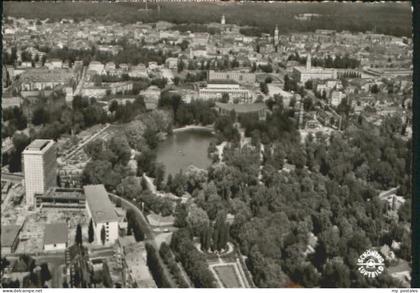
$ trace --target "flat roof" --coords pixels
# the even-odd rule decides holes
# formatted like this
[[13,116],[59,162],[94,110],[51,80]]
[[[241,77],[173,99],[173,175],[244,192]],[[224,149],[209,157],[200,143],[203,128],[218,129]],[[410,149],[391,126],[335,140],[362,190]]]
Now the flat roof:
[[83,187],[86,198],[95,223],[118,222],[118,217],[115,211],[114,205],[111,203],[104,185],[88,185]]
[[20,231],[21,227],[20,225],[2,225],[1,228],[1,246],[7,247],[11,247],[13,244]]
[[52,224],[47,224],[45,225],[44,236],[44,245],[62,243],[67,243],[68,239],[68,233],[67,224],[65,223],[54,223]]
[[224,103],[216,102],[216,106],[224,110],[230,111],[233,110],[238,113],[247,113],[256,112],[267,108],[267,106],[263,103],[258,103],[242,104]]
[[24,153],[31,152],[40,152],[40,153],[44,152],[50,148],[54,143],[54,140],[42,139],[36,139],[33,141],[25,148]]
[[70,199],[85,199],[85,195],[83,193],[81,189],[73,188],[64,188],[52,187],[44,194],[42,195],[37,196],[41,198]]
[[309,70],[305,67],[307,66],[295,66],[294,68],[299,71],[305,73],[309,74],[314,73],[312,74],[321,73],[332,73],[337,70],[332,68],[316,67],[311,67]]
[[73,76],[73,72],[69,69],[58,68],[49,70],[48,68],[30,68],[26,70],[22,74],[19,80],[21,83],[30,82],[59,82],[68,83],[72,80]]
[[208,82],[208,84],[233,84],[238,85],[239,83],[234,80],[228,79],[210,79]]

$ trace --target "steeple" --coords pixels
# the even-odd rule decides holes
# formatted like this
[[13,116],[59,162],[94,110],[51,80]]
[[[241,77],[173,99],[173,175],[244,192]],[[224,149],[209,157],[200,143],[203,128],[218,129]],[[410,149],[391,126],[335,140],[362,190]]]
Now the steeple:
[[274,31],[274,45],[277,46],[279,42],[279,32],[277,24]]
[[306,70],[309,71],[311,70],[311,54],[309,51],[307,55],[306,66]]
[[225,25],[226,21],[225,22],[225,17],[226,16],[222,15],[221,22],[222,25]]

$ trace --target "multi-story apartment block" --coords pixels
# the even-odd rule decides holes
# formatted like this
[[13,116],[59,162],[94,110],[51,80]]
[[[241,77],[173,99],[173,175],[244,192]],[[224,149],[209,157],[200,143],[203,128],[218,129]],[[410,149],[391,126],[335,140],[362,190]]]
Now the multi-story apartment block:
[[26,204],[29,208],[35,205],[34,198],[35,194],[43,194],[47,191],[49,187],[56,186],[57,180],[56,172],[57,170],[57,164],[56,160],[57,154],[55,143],[53,140],[39,139],[35,139],[30,145],[26,147],[23,153],[24,176],[25,180]]

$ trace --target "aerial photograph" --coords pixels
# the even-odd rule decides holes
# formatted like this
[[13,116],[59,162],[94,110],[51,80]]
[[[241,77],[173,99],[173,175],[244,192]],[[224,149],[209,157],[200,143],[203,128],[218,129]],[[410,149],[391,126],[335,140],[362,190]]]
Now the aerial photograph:
[[412,288],[412,190],[413,60],[412,14],[411,2],[267,2],[200,0],[141,0],[137,1],[69,1],[3,2],[2,29],[1,170],[1,251],[0,270],[1,288],[165,288]]

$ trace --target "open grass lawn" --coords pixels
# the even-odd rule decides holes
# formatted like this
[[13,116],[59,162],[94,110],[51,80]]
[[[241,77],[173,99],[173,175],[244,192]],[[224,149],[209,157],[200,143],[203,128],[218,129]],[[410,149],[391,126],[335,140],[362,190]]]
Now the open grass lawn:
[[240,288],[241,286],[240,282],[233,265],[224,265],[222,266],[218,266],[214,267],[214,269],[216,273],[222,282],[225,288]]
[[[89,18],[103,21],[110,20],[125,23],[133,23],[138,21],[147,22],[154,22],[161,20],[172,22],[177,24],[186,23],[200,23],[219,22],[222,15],[226,16],[226,22],[246,26],[253,26],[258,27],[267,32],[271,32],[277,24],[281,33],[307,31],[313,31],[317,29],[328,29],[358,31],[374,30],[379,33],[398,35],[411,36],[411,15],[410,2],[400,3],[335,3],[331,2],[325,3],[228,3],[160,3],[160,10],[156,9],[156,3],[150,3],[147,11],[143,9],[145,3],[73,2],[3,2],[4,16],[32,18],[36,16],[42,19],[49,18],[53,20],[64,18],[73,18],[77,21]],[[323,16],[313,21],[298,21],[293,17],[302,13],[318,13]]]

